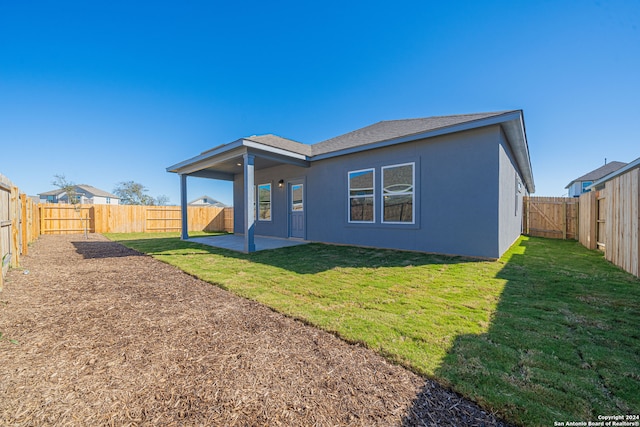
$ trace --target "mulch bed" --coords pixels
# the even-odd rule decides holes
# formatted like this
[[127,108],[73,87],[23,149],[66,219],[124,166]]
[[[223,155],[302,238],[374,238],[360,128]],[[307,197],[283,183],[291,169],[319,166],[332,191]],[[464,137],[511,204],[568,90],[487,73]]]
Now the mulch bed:
[[0,301],[0,425],[94,425],[353,426],[444,426],[497,426],[506,425],[468,401],[434,383],[390,363],[366,348],[346,343],[336,337],[196,279],[171,266],[107,240],[101,235],[43,236],[31,246],[29,256],[23,258],[21,268],[9,271]]

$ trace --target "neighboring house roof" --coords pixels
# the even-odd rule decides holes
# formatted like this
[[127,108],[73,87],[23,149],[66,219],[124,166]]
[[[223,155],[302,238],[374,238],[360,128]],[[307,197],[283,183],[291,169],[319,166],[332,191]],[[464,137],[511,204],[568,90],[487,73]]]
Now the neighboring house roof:
[[612,161],[586,174],[571,181],[565,188],[569,188],[572,184],[576,182],[589,181],[595,181],[602,178],[607,175],[627,165],[627,163],[616,161]]
[[205,195],[204,195],[195,199],[188,203],[188,205],[192,205],[201,200],[206,199],[207,201],[206,205],[209,205],[217,207],[226,207],[227,205],[209,196]]
[[640,158],[639,158],[628,164],[624,164],[624,166],[617,169],[602,177],[591,184],[588,188],[592,189],[600,186],[606,182],[627,172],[635,168],[640,168]]
[[93,196],[106,197],[115,198],[119,199],[119,197],[113,194],[86,184],[81,184],[83,185],[77,185],[76,188],[79,188],[90,194],[95,195]]
[[[114,198],[115,199],[119,199],[119,197],[113,194],[97,188],[86,184],[82,184],[80,185],[75,185],[74,187],[76,191],[81,190],[85,193],[91,194],[93,196]],[[63,189],[57,189],[46,192],[38,193],[39,196],[59,195],[65,192]]]
[[58,195],[65,192],[61,189],[55,189],[57,190],[53,190],[41,193],[38,193],[39,196],[43,196]]
[[215,147],[197,156],[167,168],[169,172],[220,179],[233,180],[235,160],[243,155],[244,150],[251,149],[261,150],[265,156],[263,161],[270,166],[270,161],[285,161],[302,166],[308,166],[309,162],[357,152],[372,149],[493,125],[500,125],[508,140],[528,191],[532,194],[535,190],[522,110],[506,111],[398,120],[384,121],[311,145],[304,144],[271,134],[242,138],[233,142]]

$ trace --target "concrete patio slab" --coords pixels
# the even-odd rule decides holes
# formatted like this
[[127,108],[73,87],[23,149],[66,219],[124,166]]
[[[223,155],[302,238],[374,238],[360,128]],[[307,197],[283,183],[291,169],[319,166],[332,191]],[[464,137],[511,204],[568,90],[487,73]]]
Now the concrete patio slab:
[[[195,242],[211,246],[240,252],[244,252],[244,235],[229,234],[225,235],[189,238],[189,241]],[[310,243],[310,242],[298,239],[289,239],[259,236],[254,237],[256,251],[275,249],[286,247],[302,245]]]

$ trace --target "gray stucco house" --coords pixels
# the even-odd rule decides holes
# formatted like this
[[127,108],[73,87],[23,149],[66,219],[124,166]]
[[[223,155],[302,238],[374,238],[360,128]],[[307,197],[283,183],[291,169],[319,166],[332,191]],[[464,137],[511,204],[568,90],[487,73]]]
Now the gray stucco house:
[[[244,235],[245,253],[255,250],[254,235],[260,235],[328,243],[354,245],[489,258],[499,258],[520,235],[522,223],[522,197],[535,191],[522,110],[509,111],[384,121],[311,145],[301,143],[273,135],[250,136],[214,148],[166,169],[181,176],[182,209],[186,211],[187,177],[192,176],[233,181],[234,213],[234,233]],[[188,238],[187,225],[183,219],[182,238]]]

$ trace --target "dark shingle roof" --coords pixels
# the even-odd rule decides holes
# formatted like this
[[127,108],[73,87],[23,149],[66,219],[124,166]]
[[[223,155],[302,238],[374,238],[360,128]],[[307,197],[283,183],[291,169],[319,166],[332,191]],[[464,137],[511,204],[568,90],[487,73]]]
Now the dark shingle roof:
[[312,150],[310,145],[300,143],[296,141],[271,134],[266,134],[264,135],[256,135],[244,138],[245,139],[269,146],[282,149],[307,156],[311,156]]
[[565,188],[570,187],[574,182],[585,181],[594,181],[600,179],[609,174],[627,165],[627,163],[616,161],[612,161],[580,177],[575,179],[568,184]]
[[507,112],[497,112],[457,115],[398,120],[382,121],[330,139],[312,145],[312,155],[318,155],[379,142],[426,132],[451,126],[500,115]]
[[168,172],[183,173],[193,173],[199,170],[197,164],[223,153],[254,143],[287,151],[305,157],[307,161],[320,160],[327,158],[404,142],[496,124],[500,124],[514,150],[516,161],[523,172],[527,189],[531,192],[535,192],[522,114],[522,110],[510,110],[505,111],[398,120],[382,121],[333,138],[310,145],[302,143],[271,134],[249,136],[208,150],[195,157],[167,168]]
[[497,112],[457,115],[410,119],[382,121],[330,139],[311,145],[302,143],[271,134],[255,135],[243,139],[311,157],[318,155],[390,140],[397,138],[409,136],[490,117],[499,116],[507,111]]

